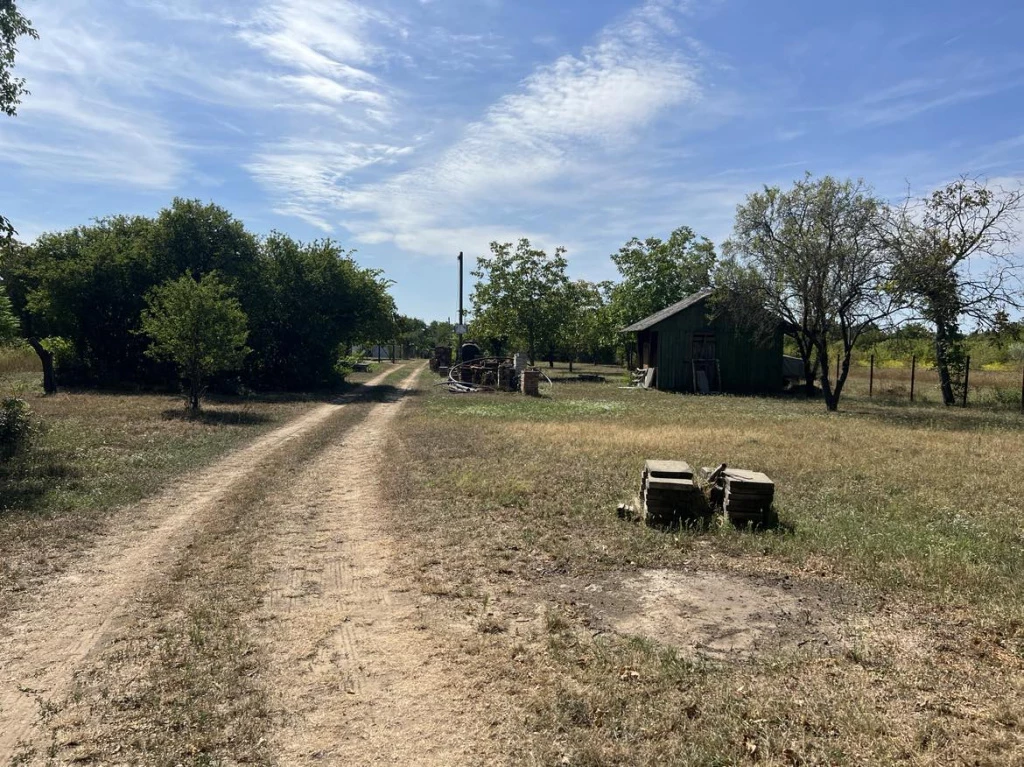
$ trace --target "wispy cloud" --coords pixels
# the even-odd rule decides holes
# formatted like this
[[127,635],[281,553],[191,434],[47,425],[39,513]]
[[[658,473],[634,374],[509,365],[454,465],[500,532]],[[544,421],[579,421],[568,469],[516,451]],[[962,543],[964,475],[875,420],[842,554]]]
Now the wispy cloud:
[[412,152],[412,147],[397,147],[385,144],[337,143],[328,141],[293,139],[257,155],[244,166],[277,200],[275,210],[280,213],[297,217],[326,232],[336,230],[329,213],[345,205],[347,180],[355,173],[375,165],[387,165]]
[[146,188],[170,188],[186,167],[172,129],[146,102],[146,86],[157,77],[152,64],[152,52],[139,43],[128,42],[90,16],[74,13],[82,7],[72,2],[63,8],[43,7],[33,8],[33,22],[47,33],[22,47],[18,69],[30,82],[32,93],[23,106],[17,120],[0,124],[0,159],[25,168],[34,175],[69,182],[121,184]]
[[1003,61],[996,64],[980,61],[965,65],[957,57],[936,66],[938,74],[906,78],[867,94],[856,101],[835,111],[836,118],[853,127],[871,127],[904,122],[926,113],[962,104],[1024,87],[1024,61]]
[[[363,241],[391,242],[406,251],[422,253],[447,252],[458,238],[501,229],[498,221],[486,222],[487,209],[528,206],[541,196],[555,203],[559,195],[550,190],[562,180],[578,179],[608,156],[633,151],[642,131],[668,109],[700,98],[696,66],[681,53],[676,39],[677,8],[667,2],[648,2],[602,31],[592,45],[575,55],[565,55],[535,70],[513,91],[492,104],[479,119],[467,125],[459,138],[429,161],[383,181],[351,187],[344,183],[347,161],[329,156],[297,165],[285,159],[291,153],[268,151],[259,165],[250,166],[260,180],[285,192],[280,202],[325,221],[336,215]],[[288,183],[271,169],[279,169],[285,176],[291,166],[307,182]],[[309,167],[317,166],[316,184],[308,184]]]

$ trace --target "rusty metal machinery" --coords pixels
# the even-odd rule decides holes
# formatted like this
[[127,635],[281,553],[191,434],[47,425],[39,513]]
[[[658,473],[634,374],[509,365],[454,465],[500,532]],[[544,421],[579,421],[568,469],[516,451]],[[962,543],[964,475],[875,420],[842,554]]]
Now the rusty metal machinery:
[[[514,358],[500,357],[484,357],[455,364],[448,372],[448,380],[444,382],[453,393],[469,393],[495,391],[515,392],[520,389],[521,378],[524,374],[517,370]],[[551,387],[552,381],[540,371],[534,371],[539,377],[543,377]]]

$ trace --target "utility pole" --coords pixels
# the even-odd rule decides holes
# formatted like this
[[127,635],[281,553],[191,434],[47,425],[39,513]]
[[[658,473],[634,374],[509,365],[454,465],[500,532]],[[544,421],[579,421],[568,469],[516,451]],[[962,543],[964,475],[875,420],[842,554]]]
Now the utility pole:
[[459,307],[458,324],[456,330],[458,338],[458,347],[456,357],[458,362],[462,362],[462,341],[466,329],[464,325],[463,292],[463,272],[464,256],[462,251],[458,254],[459,270]]

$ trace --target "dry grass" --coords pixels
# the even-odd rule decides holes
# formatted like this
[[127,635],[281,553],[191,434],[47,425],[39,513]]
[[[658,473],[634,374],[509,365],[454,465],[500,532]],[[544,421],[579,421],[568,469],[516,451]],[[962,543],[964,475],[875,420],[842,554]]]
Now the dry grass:
[[0,377],[15,374],[41,374],[42,368],[38,357],[29,346],[0,346]]
[[[520,706],[507,723],[524,745],[512,761],[528,764],[892,764],[1024,764],[1024,622],[1023,478],[1017,457],[1024,453],[1024,417],[1006,412],[898,406],[851,397],[840,415],[828,415],[819,401],[685,396],[617,389],[615,384],[559,384],[549,398],[535,400],[509,395],[453,396],[433,388],[428,392],[404,418],[391,454],[390,493],[425,592],[437,598],[437,631],[464,632],[459,618],[485,599],[493,613],[487,626],[544,609],[549,619],[525,632],[478,632],[471,659],[483,681],[505,690]],[[653,568],[724,571],[788,578],[796,593],[827,595],[842,636],[827,648],[764,650],[736,663],[703,659],[699,653],[601,631],[593,606],[576,586],[617,583],[630,574]],[[683,458],[698,466],[723,462],[764,471],[775,479],[782,528],[761,534],[728,529],[656,531],[619,521],[614,506],[636,494],[643,458]]]
[[[37,581],[65,568],[70,559],[107,525],[112,511],[129,506],[176,478],[194,472],[220,456],[308,409],[324,397],[277,395],[243,398],[210,398],[200,419],[184,419],[181,399],[166,395],[76,391],[43,397],[36,376],[8,379],[5,384],[27,398],[40,426],[29,451],[0,467],[0,615],[10,608],[15,598]],[[370,374],[353,375],[354,383],[370,378]]]

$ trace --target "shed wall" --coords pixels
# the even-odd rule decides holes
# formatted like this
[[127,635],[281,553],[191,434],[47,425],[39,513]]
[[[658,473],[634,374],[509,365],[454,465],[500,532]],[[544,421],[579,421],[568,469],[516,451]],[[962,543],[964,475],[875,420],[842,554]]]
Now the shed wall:
[[651,328],[657,335],[657,385],[659,389],[694,392],[692,365],[692,342],[694,333],[714,333],[721,378],[721,391],[733,393],[770,393],[780,391],[783,383],[782,359],[783,355],[782,335],[779,331],[769,343],[759,344],[751,337],[738,331],[728,318],[720,316],[711,321],[707,316],[705,303],[702,302],[666,319]]

